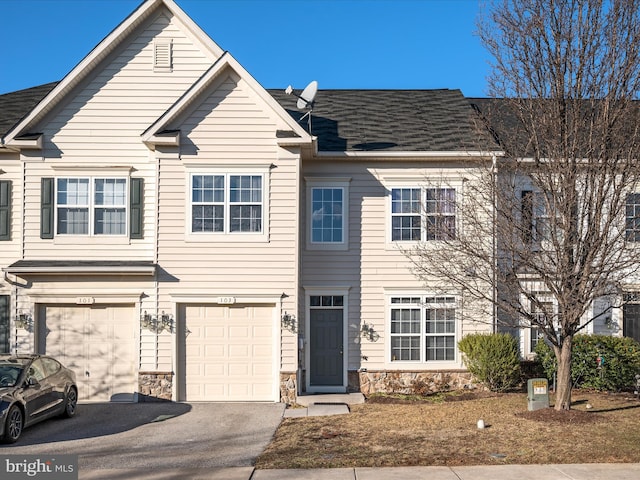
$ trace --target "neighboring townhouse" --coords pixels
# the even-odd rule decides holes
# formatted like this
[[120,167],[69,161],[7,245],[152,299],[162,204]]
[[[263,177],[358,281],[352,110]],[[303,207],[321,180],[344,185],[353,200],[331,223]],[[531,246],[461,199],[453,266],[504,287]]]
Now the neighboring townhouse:
[[229,54],[224,52],[172,1],[152,0],[144,3],[119,25],[59,83],[4,96],[0,161],[3,199],[1,310],[5,330],[2,349],[15,352],[34,351],[55,355],[77,372],[81,400],[133,400],[147,396],[187,400],[280,400],[279,372],[297,370],[297,336],[281,335],[280,320],[285,311],[297,314],[299,273],[298,234],[301,148],[311,148],[312,138]]
[[465,227],[454,207],[463,200],[473,171],[494,162],[498,147],[475,127],[473,106],[459,91],[319,90],[310,121],[296,106],[297,96],[263,88],[232,56],[214,43],[172,0],[146,0],[59,82],[0,96],[0,351],[51,353],[77,372],[81,401],[140,401],[160,398],[181,401],[293,401],[300,393],[391,390],[465,385],[470,381],[456,344],[465,333],[494,331],[494,317],[471,312],[462,291],[442,285],[440,278],[417,280],[403,251],[419,240],[437,245],[442,226],[454,237]]

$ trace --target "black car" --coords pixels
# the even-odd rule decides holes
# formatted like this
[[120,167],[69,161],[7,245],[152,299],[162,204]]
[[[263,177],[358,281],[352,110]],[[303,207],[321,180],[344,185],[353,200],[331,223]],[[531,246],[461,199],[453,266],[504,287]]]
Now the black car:
[[51,417],[60,415],[71,418],[75,415],[77,406],[78,392],[74,372],[66,368],[58,361],[51,357],[40,355],[0,355],[0,439],[5,443],[13,443],[17,441],[24,428]]

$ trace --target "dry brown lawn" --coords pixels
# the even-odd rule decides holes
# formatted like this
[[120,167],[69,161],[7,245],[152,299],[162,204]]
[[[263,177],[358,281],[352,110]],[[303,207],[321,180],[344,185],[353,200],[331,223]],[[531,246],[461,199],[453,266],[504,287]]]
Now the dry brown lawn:
[[[567,413],[546,409],[528,413],[526,394],[522,393],[449,396],[434,400],[404,400],[386,397],[368,400],[366,404],[352,406],[350,415],[284,419],[273,440],[257,461],[256,468],[318,468],[429,465],[467,465],[561,463],[595,463],[640,462],[640,402],[631,394],[608,394],[576,391],[573,397],[573,410]],[[486,425],[484,431],[477,428],[478,419],[483,419]]]

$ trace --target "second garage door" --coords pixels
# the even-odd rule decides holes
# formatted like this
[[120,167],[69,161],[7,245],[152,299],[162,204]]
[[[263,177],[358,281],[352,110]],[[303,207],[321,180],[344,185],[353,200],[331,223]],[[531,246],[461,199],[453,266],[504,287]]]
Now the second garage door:
[[180,309],[179,335],[180,341],[179,355],[181,383],[179,398],[184,401],[275,401],[274,387],[275,383],[273,320],[274,307],[270,305],[183,305]]
[[135,366],[137,358],[134,341],[134,306],[106,305],[102,306],[75,306],[55,305],[53,306],[41,306],[39,310],[39,338],[40,352],[53,356],[75,372],[81,401],[133,401],[137,386]]

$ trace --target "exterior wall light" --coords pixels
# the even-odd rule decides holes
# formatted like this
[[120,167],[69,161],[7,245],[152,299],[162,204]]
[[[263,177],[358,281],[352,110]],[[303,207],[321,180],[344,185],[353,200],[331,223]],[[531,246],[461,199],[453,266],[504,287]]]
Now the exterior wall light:
[[364,323],[361,328],[360,335],[361,333],[361,337],[366,339],[370,341],[370,342],[374,342],[378,341],[380,337],[379,335],[375,330],[374,326]]
[[294,314],[290,314],[285,311],[282,315],[281,322],[282,328],[291,332],[292,333],[297,333],[297,327],[296,318]]
[[154,333],[160,333],[166,330],[166,331],[173,332],[173,314],[168,314],[163,311],[161,315],[152,314],[145,311],[141,316],[141,328],[146,329]]
[[20,311],[16,318],[15,324],[17,328],[26,330],[31,331],[33,324],[33,317],[30,311]]

